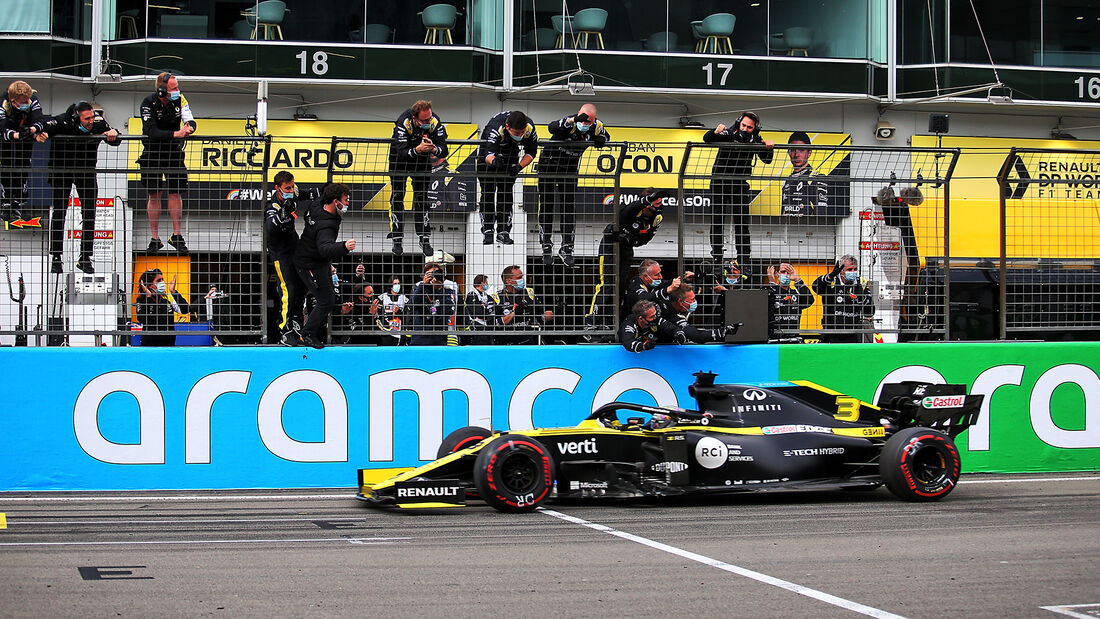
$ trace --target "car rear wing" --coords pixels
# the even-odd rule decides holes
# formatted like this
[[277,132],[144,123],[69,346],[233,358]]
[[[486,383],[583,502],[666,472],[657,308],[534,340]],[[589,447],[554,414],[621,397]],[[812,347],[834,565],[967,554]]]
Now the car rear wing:
[[984,395],[967,395],[965,385],[957,384],[935,384],[913,381],[885,384],[880,394],[877,404],[888,416],[894,417],[900,427],[926,427],[939,430],[954,437],[976,422],[984,399]]

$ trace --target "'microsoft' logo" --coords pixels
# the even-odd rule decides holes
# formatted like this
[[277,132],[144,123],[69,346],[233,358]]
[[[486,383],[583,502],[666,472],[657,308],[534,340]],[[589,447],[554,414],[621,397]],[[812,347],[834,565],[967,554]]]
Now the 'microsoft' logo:
[[964,394],[956,396],[929,396],[922,399],[922,406],[929,409],[948,408],[958,408],[964,406],[965,398]]

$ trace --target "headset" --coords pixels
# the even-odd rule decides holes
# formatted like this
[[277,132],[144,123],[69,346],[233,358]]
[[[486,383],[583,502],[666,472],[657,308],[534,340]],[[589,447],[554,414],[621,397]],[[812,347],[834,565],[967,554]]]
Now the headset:
[[171,80],[174,76],[169,72],[165,72],[157,76],[155,83],[157,84],[156,93],[159,97],[166,98],[168,97],[167,82]]
[[746,111],[741,113],[734,125],[733,131],[739,131],[741,122],[746,118],[754,119],[754,129],[752,133],[754,136],[759,135],[760,125],[759,116],[753,112]]
[[[77,102],[72,106],[71,110],[71,123],[74,127],[79,124],[80,114],[80,108],[86,106],[92,105],[86,101],[82,100]],[[95,115],[95,111],[93,107],[93,115]]]

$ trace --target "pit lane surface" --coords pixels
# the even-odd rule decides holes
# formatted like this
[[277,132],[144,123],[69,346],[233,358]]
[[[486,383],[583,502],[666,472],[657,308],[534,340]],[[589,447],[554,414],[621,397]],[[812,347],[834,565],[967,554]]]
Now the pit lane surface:
[[1100,616],[1100,476],[1092,474],[968,476],[947,500],[929,505],[898,502],[887,491],[746,495],[703,501],[602,505],[558,503],[532,514],[506,515],[483,506],[443,511],[375,510],[354,501],[351,490],[99,494],[0,494],[6,528],[0,530],[0,606],[5,617],[258,615],[515,616],[800,616],[1019,617]]

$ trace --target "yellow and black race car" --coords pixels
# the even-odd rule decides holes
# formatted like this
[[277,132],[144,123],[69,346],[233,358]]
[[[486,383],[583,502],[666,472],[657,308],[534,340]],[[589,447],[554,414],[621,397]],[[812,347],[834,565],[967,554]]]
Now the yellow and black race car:
[[[698,411],[615,402],[602,406],[576,427],[499,432],[477,427],[460,428],[445,438],[434,461],[375,484],[365,481],[370,469],[359,470],[359,498],[371,504],[405,507],[459,507],[476,498],[503,512],[525,512],[554,499],[651,497],[801,489],[874,489],[883,484],[898,497],[912,501],[937,501],[952,491],[960,475],[960,458],[952,438],[976,421],[983,395],[966,395],[965,386],[906,382],[884,385],[876,406],[805,381],[753,385],[715,384],[713,373],[699,372],[688,392],[698,401]],[[640,415],[619,420],[620,410]]]

